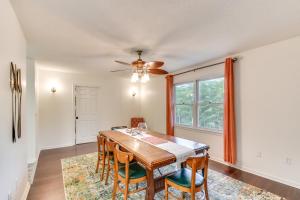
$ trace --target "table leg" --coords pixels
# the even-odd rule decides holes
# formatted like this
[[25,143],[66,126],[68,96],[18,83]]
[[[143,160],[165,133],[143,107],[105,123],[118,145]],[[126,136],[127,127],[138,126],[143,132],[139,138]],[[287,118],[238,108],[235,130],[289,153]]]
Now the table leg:
[[[181,168],[186,168],[186,164],[187,166],[186,162],[187,161],[181,163]],[[182,194],[182,199],[185,199],[186,195],[185,191],[184,193],[183,191],[182,193],[181,196]]]
[[152,200],[154,199],[155,191],[154,179],[153,174],[153,169],[146,169],[147,177],[147,183],[146,198],[148,200]]

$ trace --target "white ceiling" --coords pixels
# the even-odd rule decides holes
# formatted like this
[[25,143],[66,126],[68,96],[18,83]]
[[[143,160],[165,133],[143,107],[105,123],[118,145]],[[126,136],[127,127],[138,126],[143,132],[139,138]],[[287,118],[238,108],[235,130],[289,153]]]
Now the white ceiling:
[[165,70],[173,71],[186,66],[242,51],[292,37],[300,34],[300,0],[151,0],[20,0],[11,0],[23,28],[29,45],[29,56],[47,64],[47,66],[55,67],[59,70],[86,71],[103,73],[115,69],[123,68],[121,64],[114,63],[113,60],[121,60],[129,62],[136,59],[136,55],[132,53],[132,49],[140,48],[148,50],[143,57],[146,61],[155,60],[165,61]]

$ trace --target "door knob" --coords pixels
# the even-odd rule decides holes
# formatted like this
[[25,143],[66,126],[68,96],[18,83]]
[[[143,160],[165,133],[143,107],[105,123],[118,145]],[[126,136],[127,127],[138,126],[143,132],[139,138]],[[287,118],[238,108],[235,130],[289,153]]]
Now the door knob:
[[78,119],[78,116],[76,116],[76,119]]

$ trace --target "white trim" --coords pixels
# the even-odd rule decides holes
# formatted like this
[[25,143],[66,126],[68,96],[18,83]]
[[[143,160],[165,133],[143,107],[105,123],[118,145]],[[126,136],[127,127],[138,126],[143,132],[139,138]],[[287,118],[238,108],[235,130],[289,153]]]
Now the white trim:
[[27,161],[28,165],[29,163],[33,163],[37,162],[40,154],[40,150],[39,149],[38,153],[35,158],[32,158]]
[[41,150],[39,147],[38,152],[36,160],[36,164],[38,162]]
[[26,185],[21,197],[21,200],[26,200],[30,189],[31,184],[30,184],[27,180]]
[[33,164],[32,175],[31,173],[32,180],[29,180],[29,183],[32,184],[34,179],[37,166],[37,161],[32,163],[27,163],[27,167],[29,164]]
[[88,138],[81,139],[76,141],[76,144],[80,144],[87,143],[96,142],[97,140],[97,135],[93,136],[92,136]]
[[300,189],[300,184],[293,181],[288,180],[276,177],[273,176],[268,174],[268,173],[256,171],[257,170],[249,169],[251,168],[241,166],[241,165],[238,161],[236,165],[234,165],[227,163],[221,159],[219,158],[214,157],[210,157],[211,160],[215,161],[228,166],[250,173],[264,178],[269,179],[273,181],[277,182]]
[[29,163],[33,163],[37,161],[37,158],[35,158],[31,157],[27,162],[29,165]]
[[217,135],[219,136],[223,136],[223,132],[221,130],[220,132],[214,131],[210,129],[205,129],[199,128],[188,126],[186,126],[175,124],[175,128],[184,129],[192,131],[196,131],[200,133],[211,134]]
[[60,148],[66,147],[73,146],[76,144],[74,143],[68,143],[64,144],[50,146],[47,146],[41,147],[41,150],[46,150]]

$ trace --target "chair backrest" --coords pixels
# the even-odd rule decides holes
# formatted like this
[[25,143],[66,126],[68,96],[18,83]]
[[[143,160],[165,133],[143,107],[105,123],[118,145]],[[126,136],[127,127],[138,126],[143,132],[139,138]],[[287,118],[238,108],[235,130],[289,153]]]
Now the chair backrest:
[[117,143],[109,140],[106,140],[105,143],[107,152],[113,152]]
[[104,136],[100,134],[98,135],[97,136],[97,141],[98,153],[103,153],[105,150],[105,140],[106,140],[105,136]]
[[140,122],[145,122],[143,117],[133,117],[135,118],[131,118],[131,128],[136,128]]
[[124,129],[128,127],[126,126],[114,126],[116,127],[111,127],[111,130],[122,129]]
[[196,188],[195,187],[196,172],[199,170],[203,170],[205,172],[201,175],[203,175],[204,180],[207,180],[208,172],[208,165],[209,155],[206,151],[205,153],[194,156],[189,157],[186,162],[188,166],[192,168],[192,178],[191,183],[192,181],[192,187]]
[[191,168],[195,167],[197,171],[198,170],[201,170],[205,168],[208,163],[209,156],[208,153],[203,153],[205,154],[201,154],[194,156],[190,156],[187,160],[187,165],[191,167]]
[[121,151],[118,144],[115,146],[114,153],[114,157],[115,171],[118,172],[119,168],[119,163],[121,163],[125,164],[125,178],[128,182],[129,176],[129,164],[133,159],[133,154],[129,152]]

